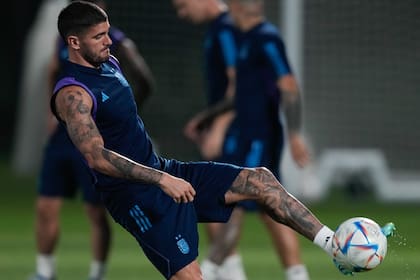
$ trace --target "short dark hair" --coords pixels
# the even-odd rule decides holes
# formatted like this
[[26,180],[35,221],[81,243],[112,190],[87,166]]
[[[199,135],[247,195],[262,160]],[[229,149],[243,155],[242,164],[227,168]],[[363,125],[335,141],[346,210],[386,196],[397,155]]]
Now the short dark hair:
[[90,27],[106,21],[109,19],[105,11],[95,4],[85,1],[74,1],[67,6],[63,9],[61,11],[59,15],[57,24],[59,33],[65,42],[67,41],[66,38],[70,35],[79,35],[86,31]]

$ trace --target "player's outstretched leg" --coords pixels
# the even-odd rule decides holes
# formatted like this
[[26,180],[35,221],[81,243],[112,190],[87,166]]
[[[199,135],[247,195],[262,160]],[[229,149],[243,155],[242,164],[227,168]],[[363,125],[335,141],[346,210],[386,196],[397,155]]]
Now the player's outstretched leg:
[[267,214],[271,216],[276,221],[290,227],[325,250],[330,256],[332,255],[331,242],[333,231],[321,223],[313,213],[309,209],[293,196],[289,194],[271,172],[267,168],[261,167],[256,168],[246,168],[239,173],[229,190],[225,195],[225,200],[228,204],[247,199],[254,199],[263,206]]

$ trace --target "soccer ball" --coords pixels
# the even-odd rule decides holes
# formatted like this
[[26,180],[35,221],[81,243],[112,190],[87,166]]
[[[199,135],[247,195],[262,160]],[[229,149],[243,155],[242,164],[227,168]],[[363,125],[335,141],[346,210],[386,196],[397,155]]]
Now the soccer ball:
[[380,227],[375,221],[365,217],[355,217],[347,220],[340,224],[333,236],[332,244],[333,252],[333,261],[339,266],[350,272],[360,272],[372,270],[380,264],[385,258],[387,250],[387,239]]

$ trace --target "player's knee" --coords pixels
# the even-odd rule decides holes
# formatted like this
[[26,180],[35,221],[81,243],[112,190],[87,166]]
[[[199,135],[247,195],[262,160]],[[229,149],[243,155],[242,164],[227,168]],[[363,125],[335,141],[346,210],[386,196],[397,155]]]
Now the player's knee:
[[259,195],[268,195],[267,190],[277,189],[281,189],[283,188],[280,183],[274,175],[268,168],[264,167],[257,167],[253,169],[252,170],[253,174],[250,175],[250,181],[256,188],[262,190]]
[[255,169],[255,173],[256,172],[262,176],[266,177],[270,177],[275,179],[275,176],[273,174],[268,168],[264,167],[256,167]]
[[289,197],[288,193],[270,170],[264,167],[256,167],[253,172],[255,173],[252,177],[258,178],[256,181],[252,180],[254,185],[258,187],[259,189],[257,201],[266,209],[271,213],[278,212],[279,205],[287,203]]
[[270,170],[264,167],[257,167],[255,168],[244,168],[239,174],[233,183],[230,190],[225,198],[226,203],[230,203],[239,201],[244,200],[255,200],[260,203],[264,204],[267,199],[279,197],[278,192],[283,192],[284,190],[279,182]]
[[43,198],[39,198],[36,203],[36,210],[38,219],[43,222],[53,222],[57,220],[58,220],[59,212],[61,203],[56,199]]
[[193,262],[187,265],[180,270],[174,275],[169,279],[173,280],[199,280],[203,279],[199,264],[197,261],[193,261]]

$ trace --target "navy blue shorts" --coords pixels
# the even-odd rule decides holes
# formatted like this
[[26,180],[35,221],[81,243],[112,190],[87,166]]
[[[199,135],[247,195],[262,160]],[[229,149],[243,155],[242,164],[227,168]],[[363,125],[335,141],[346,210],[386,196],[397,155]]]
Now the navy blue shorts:
[[85,163],[82,156],[74,147],[63,144],[56,144],[47,146],[44,152],[42,165],[38,182],[38,193],[43,196],[53,197],[74,198],[78,192],[76,191],[80,190],[83,201],[95,205],[101,204],[99,195],[95,190],[93,182],[93,178],[88,167]]
[[[220,158],[220,162],[226,162],[246,167],[265,167],[269,169],[280,182],[280,161],[282,152],[283,144],[282,134],[280,132],[277,137],[268,137],[254,138],[241,135],[234,129],[227,133],[224,144],[223,150],[223,154]],[[237,206],[242,208],[246,211],[262,211],[257,202],[253,200],[249,200],[245,201],[237,202]]]
[[191,183],[196,191],[196,195],[194,201],[190,203],[176,203],[158,187],[154,185],[146,185],[138,184],[122,185],[110,191],[100,190],[104,203],[114,220],[121,225],[136,238],[148,258],[167,280],[178,271],[196,259],[198,255],[198,239],[197,222],[227,222],[235,205],[225,205],[224,195],[240,172],[242,168],[228,164],[222,164],[211,162],[181,162],[174,160],[163,160],[162,169],[172,175],[182,178]]

